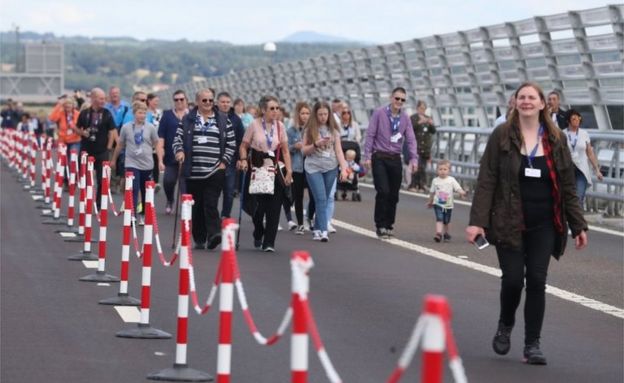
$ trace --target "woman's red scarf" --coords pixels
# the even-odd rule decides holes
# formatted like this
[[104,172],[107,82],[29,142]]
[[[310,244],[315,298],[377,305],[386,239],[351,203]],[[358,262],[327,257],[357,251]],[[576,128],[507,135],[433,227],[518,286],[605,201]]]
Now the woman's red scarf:
[[558,181],[552,154],[552,148],[549,139],[549,135],[546,128],[546,134],[542,134],[542,143],[544,151],[544,155],[546,160],[550,178],[552,183],[552,195],[554,203],[553,205],[554,213],[554,223],[556,231],[560,234],[564,232],[561,214],[561,200],[559,191],[560,187]]

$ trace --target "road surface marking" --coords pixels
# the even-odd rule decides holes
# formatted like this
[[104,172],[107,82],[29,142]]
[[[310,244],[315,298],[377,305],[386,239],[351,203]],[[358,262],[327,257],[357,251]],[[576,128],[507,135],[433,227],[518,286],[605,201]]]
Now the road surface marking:
[[[402,248],[413,251],[447,262],[461,266],[493,276],[500,278],[501,274],[500,269],[484,265],[454,256],[432,249],[402,240],[395,238],[383,241]],[[624,309],[620,308],[555,287],[547,285],[546,292],[552,295],[613,316],[624,319]],[[377,236],[375,232],[346,222],[335,219],[331,221],[334,225],[367,237],[377,239]]]
[[113,306],[123,321],[127,323],[136,323],[140,322],[140,312],[138,308],[133,306]]
[[64,238],[74,238],[78,236],[74,233],[72,232],[59,232],[60,235]]
[[[624,237],[624,231],[620,231],[614,230],[592,225],[588,225],[589,230],[599,232],[616,236]],[[404,190],[400,190],[401,194],[419,197],[424,198],[429,198],[428,194],[412,192]],[[454,202],[456,204],[466,206],[471,206],[472,204],[471,202],[459,200],[455,199]],[[373,185],[365,183],[358,184],[369,189],[374,189]]]
[[97,286],[110,286],[110,283],[105,283],[99,282],[101,283],[97,283]]
[[85,267],[89,269],[97,269],[98,267],[98,261],[87,261],[83,260],[82,262]]

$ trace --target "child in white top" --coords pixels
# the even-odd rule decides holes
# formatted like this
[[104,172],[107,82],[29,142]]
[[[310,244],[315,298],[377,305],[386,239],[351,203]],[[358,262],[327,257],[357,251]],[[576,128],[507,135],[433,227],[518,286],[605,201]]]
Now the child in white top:
[[466,192],[461,187],[455,178],[449,175],[450,169],[450,161],[446,160],[439,160],[437,167],[437,177],[432,180],[429,199],[427,206],[434,209],[436,220],[436,234],[434,238],[435,242],[441,242],[443,237],[445,242],[450,241],[451,237],[449,233],[449,226],[451,218],[453,206],[453,197],[455,192],[459,193],[462,198],[466,196]]
[[347,163],[348,167],[347,169],[348,177],[348,181],[352,184],[355,178],[355,174],[359,174],[361,170],[361,169],[360,165],[355,162],[356,155],[356,151],[351,149],[350,149],[345,152],[345,159]]

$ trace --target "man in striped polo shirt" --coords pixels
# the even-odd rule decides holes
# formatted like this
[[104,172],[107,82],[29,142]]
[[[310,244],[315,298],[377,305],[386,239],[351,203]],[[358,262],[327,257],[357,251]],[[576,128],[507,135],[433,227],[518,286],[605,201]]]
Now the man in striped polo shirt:
[[213,249],[221,243],[221,234],[220,219],[218,209],[218,200],[224,185],[226,167],[232,161],[236,147],[234,130],[227,114],[219,111],[215,105],[214,92],[209,89],[205,89],[197,92],[195,101],[197,106],[186,115],[177,130],[173,145],[176,161],[183,163],[183,173],[186,178],[186,184],[188,193],[192,194],[194,202],[192,209],[192,234],[196,249],[203,249],[207,245],[208,249]]

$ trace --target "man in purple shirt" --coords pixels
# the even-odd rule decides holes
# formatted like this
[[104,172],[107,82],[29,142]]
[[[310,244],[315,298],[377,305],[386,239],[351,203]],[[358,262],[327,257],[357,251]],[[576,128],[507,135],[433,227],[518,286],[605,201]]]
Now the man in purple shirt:
[[389,105],[377,109],[371,117],[367,131],[365,144],[364,161],[365,166],[372,169],[375,189],[377,193],[376,197],[374,217],[377,236],[382,239],[393,237],[393,229],[396,213],[396,208],[399,198],[399,192],[402,180],[402,169],[401,154],[403,145],[406,140],[409,151],[411,172],[417,169],[418,156],[417,151],[417,145],[410,118],[401,108],[406,100],[406,89],[397,86],[392,92]]

